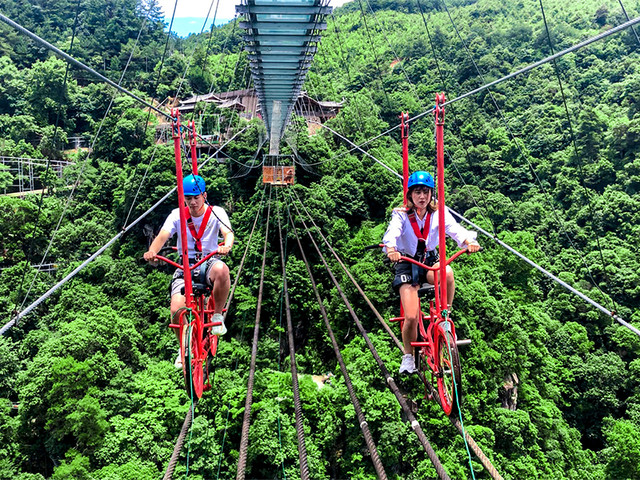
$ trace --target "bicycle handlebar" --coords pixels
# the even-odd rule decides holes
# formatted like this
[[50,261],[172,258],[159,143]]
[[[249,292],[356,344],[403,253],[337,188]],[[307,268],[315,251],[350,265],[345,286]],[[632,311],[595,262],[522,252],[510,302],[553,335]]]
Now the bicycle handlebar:
[[[433,271],[437,271],[440,267],[432,267],[428,266],[409,257],[401,256],[399,261],[405,261],[416,265],[427,270]],[[471,254],[466,247],[459,250],[446,260],[446,265],[448,265],[457,258],[464,253]],[[371,245],[363,248],[366,250],[384,247],[384,244],[378,244],[374,245]],[[483,247],[480,247],[479,252],[483,250]]]
[[[208,254],[200,260],[193,265],[189,267],[189,270],[194,270],[214,255],[218,254],[218,249],[216,249]],[[183,269],[183,265],[181,265],[165,257],[160,255],[156,255],[156,259],[164,262],[177,268]],[[159,251],[159,253],[165,250],[169,249],[173,250],[177,250],[177,247],[165,247]],[[222,245],[218,245],[218,248]]]

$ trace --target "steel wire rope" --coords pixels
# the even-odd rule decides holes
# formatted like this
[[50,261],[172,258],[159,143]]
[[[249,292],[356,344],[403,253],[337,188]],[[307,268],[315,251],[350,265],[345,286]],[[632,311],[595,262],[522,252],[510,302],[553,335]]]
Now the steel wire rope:
[[[421,0],[416,0],[429,42],[430,47],[440,80],[442,83],[442,91],[449,91],[447,82],[439,61],[435,47],[422,6]],[[479,208],[481,214],[489,223],[493,232],[497,235],[495,225],[489,214],[491,210],[484,195],[481,195],[481,200],[487,213],[486,217],[478,205],[474,195],[470,192],[472,200],[475,206]],[[449,158],[451,163],[454,167],[460,179],[464,186],[468,186],[467,185],[452,157],[446,149],[445,152]],[[463,139],[461,139],[461,144],[464,150],[468,163],[470,156],[468,148]],[[454,123],[454,128],[460,131],[460,126],[457,121],[457,117],[454,112],[451,112]]]
[[[377,364],[389,388],[395,396],[408,419],[412,429],[417,436],[426,453],[433,464],[439,478],[444,479],[450,478],[444,468],[415,416],[411,410],[406,400],[402,395],[394,380],[370,339],[364,327],[356,314],[333,273],[325,258],[310,232],[304,220],[301,220],[302,224],[307,232],[310,239],[321,260],[326,271],[331,279],[357,327],[365,341]],[[294,202],[294,205],[300,216],[300,212]]]
[[[100,255],[109,247],[130,230],[174,193],[177,187],[173,187],[169,192],[164,195],[161,199],[148,209],[135,220],[123,229],[78,266],[55,285],[24,309],[16,314],[15,317],[6,324],[0,330],[0,335],[2,335],[11,328],[22,318],[28,314],[83,269],[96,258]],[[248,128],[248,126],[226,142],[229,143],[239,134]],[[208,159],[203,162],[203,166],[210,160]]]
[[297,374],[297,368],[295,356],[295,348],[290,304],[289,300],[287,276],[282,234],[280,215],[280,210],[278,210],[278,225],[280,256],[282,269],[283,287],[283,295],[285,303],[290,363],[292,379],[293,395],[295,418],[296,429],[298,441],[298,448],[301,480],[309,480],[310,476],[305,442],[304,427],[304,415],[303,417]]
[[[178,0],[175,0],[172,16],[170,21],[164,48],[154,86],[152,92],[151,98],[154,98],[157,93],[157,89],[159,85],[162,72],[171,36],[171,32],[177,7]],[[132,200],[131,205],[124,220],[123,225],[126,225],[135,207],[139,193],[146,179],[149,172],[159,144],[156,143],[154,149],[147,165],[145,171]],[[152,111],[149,109],[147,116],[143,138],[146,138],[146,135]],[[132,179],[137,175],[138,163],[136,163]]]
[[493,236],[477,225],[452,209],[448,207],[449,211],[488,237],[491,238],[503,247],[508,250],[545,275],[549,278],[562,286],[599,310],[606,315],[614,319],[619,323],[640,337],[640,330],[622,319],[616,312],[612,312],[593,300],[589,297],[560,279],[550,272],[526,257],[512,247]]
[[[599,41],[639,23],[640,23],[640,16],[629,21],[612,28],[593,37],[587,39],[559,52],[554,55],[539,60],[489,83],[467,92],[443,103],[442,106],[450,105],[503,82],[509,80],[558,58],[566,55],[597,41]],[[396,125],[365,141],[345,152],[338,154],[333,157],[334,160],[361,148],[390,133],[400,128],[400,126]],[[433,107],[408,119],[408,122],[413,122],[433,113]]]
[[256,311],[256,317],[254,329],[249,375],[247,386],[247,393],[243,418],[236,479],[241,480],[245,480],[248,444],[249,438],[248,438],[250,423],[251,410],[253,395],[253,388],[254,384],[260,322],[265,269],[266,263],[270,214],[272,189],[270,187],[269,192],[267,215],[261,272]]
[[[618,0],[619,3],[622,11],[624,15],[628,22],[630,18],[622,2],[622,0]],[[634,27],[632,25],[631,29],[636,39],[638,44],[640,45],[640,38]]]
[[[43,181],[43,187],[38,200],[38,208],[36,214],[34,226],[31,230],[31,234],[27,251],[25,268],[24,268],[18,289],[13,311],[17,312],[19,300],[22,294],[25,278],[31,264],[31,256],[33,252],[33,248],[36,232],[39,225],[42,208],[44,201],[44,194],[46,189],[46,185]],[[81,0],[78,0],[76,6],[69,49],[72,53],[75,40]],[[54,131],[52,137],[52,146],[55,151],[57,134],[59,126],[60,112],[62,103],[57,110]],[[66,92],[66,88],[70,66],[68,62],[65,66],[65,72],[62,87],[62,93]],[[41,178],[46,179],[49,173],[51,160],[48,154],[46,161],[45,171]],[[28,290],[26,296],[28,296],[35,281],[36,274]],[[44,258],[38,266],[38,273],[44,264]]]
[[[586,199],[589,213],[593,222],[593,229],[596,230],[595,214],[591,200],[591,195],[585,184],[585,174],[583,170],[583,162],[579,155],[575,134],[564,91],[563,83],[561,79],[560,70],[555,59],[552,63],[559,86],[568,123],[571,142],[573,146],[575,158],[578,168],[578,181],[582,188]],[[596,232],[595,238],[602,266],[603,277],[608,284],[609,289],[611,292],[611,286],[609,281],[604,257],[600,240],[600,236],[604,233],[600,224],[600,232]],[[547,40],[552,54],[556,52],[551,37],[542,1],[543,0],[539,0],[539,3],[545,28]],[[597,285],[596,281],[591,274],[588,264],[584,255],[578,255],[582,259],[585,267],[596,287],[603,293],[602,289]],[[611,310],[616,311],[618,308],[612,293],[610,299],[613,306]]]
[[[281,373],[282,353],[284,350],[282,343],[282,334],[284,330],[282,321],[284,302],[284,290],[281,286],[278,298],[278,372]],[[278,384],[278,398],[276,398],[278,409],[277,423],[278,437],[278,443],[280,460],[283,477],[284,480],[287,478],[285,468],[282,441],[282,416],[280,395],[281,389],[280,381]],[[276,202],[277,200],[277,189],[276,191]],[[285,251],[288,249],[285,245]]]
[[[257,209],[256,216],[249,235],[243,256],[237,271],[235,279],[224,307],[225,311],[223,314],[226,320],[229,307],[232,302],[237,284],[241,275],[248,253],[256,226],[259,218],[261,218],[264,208],[264,199],[266,190],[263,189],[259,205]],[[227,405],[227,414],[225,422],[225,427],[223,431],[223,436],[221,450],[223,453],[226,440],[226,435],[229,424],[229,418],[231,410],[231,401],[229,401]],[[244,341],[245,322],[243,321],[240,336],[240,344]],[[216,478],[219,478],[222,460],[222,456],[220,454],[218,465]],[[255,256],[252,257],[250,272],[251,270],[252,272],[255,265]],[[233,370],[236,371],[239,363],[239,357],[236,358]],[[245,311],[243,314],[243,320],[246,313]]]
[[13,28],[26,35],[30,38],[53,52],[60,57],[79,68],[88,72],[117,90],[129,96],[147,107],[172,120],[172,117],[164,111],[160,110],[153,105],[132,92],[128,90],[99,73],[85,64],[67,54],[53,45],[4,15],[0,12],[0,20]]
[[[532,164],[523,150],[508,121],[504,115],[490,89],[487,89],[492,102],[498,113],[500,118],[508,131],[512,141],[518,149],[521,158],[525,160],[535,180],[538,184],[548,205],[551,207],[553,215],[562,232],[572,248],[576,251],[585,268],[592,283],[603,295],[607,296],[593,276],[585,257],[575,244],[572,239],[559,215],[557,210]],[[475,60],[466,43],[463,39],[452,17],[445,0],[441,0],[450,21],[469,59],[473,65],[482,82],[486,84],[484,75],[479,68]],[[597,234],[596,239],[601,258],[602,252]],[[567,110],[572,137],[573,139],[573,131],[569,115]],[[604,269],[604,259],[602,257],[603,269]],[[555,58],[551,61],[555,65]],[[613,310],[615,310],[615,301],[614,306]]]
[[289,217],[302,259],[306,267],[314,294],[318,303],[321,314],[331,342],[352,403],[370,455],[370,457],[379,479],[386,479],[387,477],[382,463],[379,456],[375,442],[369,429],[368,423],[356,394],[337,342],[329,321],[327,313],[322,299],[320,295],[308,260],[306,256],[292,216],[289,210]]
[[362,0],[357,0],[358,2],[361,13],[361,15],[369,41],[371,48],[376,64],[376,71],[381,84],[381,88],[385,97],[386,103],[390,110],[391,108],[390,99],[389,101],[388,95],[384,87],[382,76],[380,69],[380,61],[377,54],[368,26],[366,19],[366,15],[362,4]]
[[414,85],[411,81],[403,65],[403,61],[399,57],[396,52],[386,32],[383,27],[382,22],[379,21],[373,9],[369,0],[365,0],[374,19],[387,43],[388,44],[395,61],[396,61],[403,73],[411,89],[414,96],[418,101],[420,105],[424,108],[423,101],[420,97]]
[[[383,328],[393,341],[400,352],[404,353],[404,348],[401,342],[376,308],[338,255],[313,219],[310,213],[295,191],[292,192],[296,195],[297,201],[302,207],[310,221],[318,232],[324,243],[367,304],[378,320]],[[450,421],[463,437],[484,467],[494,480],[503,480],[491,462],[468,432],[463,429],[458,419],[449,417]],[[423,373],[419,372],[418,373],[422,381],[428,388],[432,397],[442,407],[438,393],[428,381],[424,377]],[[300,213],[295,203],[293,203],[296,210]]]
[[[49,242],[41,260],[41,265],[44,263],[52,246],[70,205],[76,190],[84,176],[84,172],[92,153],[89,153],[82,164],[80,170],[68,196],[62,212],[54,229],[50,236]],[[146,17],[144,17],[139,30],[134,44],[119,80],[119,84],[123,83],[124,78],[132,59],[139,40],[146,24]],[[109,104],[94,136],[90,148],[90,152],[93,152],[105,121],[111,110],[114,101],[118,92],[114,92]],[[40,271],[38,267],[25,296],[20,306],[20,311],[26,302]]]

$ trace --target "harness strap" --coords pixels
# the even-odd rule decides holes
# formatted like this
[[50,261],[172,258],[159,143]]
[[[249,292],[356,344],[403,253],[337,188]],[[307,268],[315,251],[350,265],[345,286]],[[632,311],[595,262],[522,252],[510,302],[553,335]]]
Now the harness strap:
[[[430,223],[432,213],[430,210],[427,214],[426,221],[421,231],[419,228],[416,217],[415,211],[408,214],[408,218],[411,224],[413,230],[419,242],[421,241],[425,243],[425,246],[429,235]],[[426,230],[426,235],[424,234]]]
[[195,226],[187,208],[185,208],[185,215],[187,218],[186,223],[194,240],[195,248],[196,252],[202,252],[202,246],[201,239],[204,233],[207,224],[212,212],[211,206],[207,206],[203,219],[198,231],[196,231]]

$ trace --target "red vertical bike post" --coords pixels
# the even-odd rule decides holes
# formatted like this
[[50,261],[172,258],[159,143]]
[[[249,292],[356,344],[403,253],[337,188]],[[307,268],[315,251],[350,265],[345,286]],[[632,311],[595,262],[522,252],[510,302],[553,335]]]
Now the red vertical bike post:
[[408,182],[409,173],[408,158],[408,139],[409,127],[408,120],[409,116],[408,113],[402,112],[400,116],[401,122],[400,126],[401,128],[402,153],[403,165],[403,197],[404,205],[407,206]]
[[437,275],[439,282],[436,282],[436,299],[439,305],[436,305],[437,312],[442,314],[445,319],[448,315],[447,292],[446,269],[447,265],[446,248],[445,215],[444,161],[444,142],[443,138],[445,111],[443,105],[445,102],[445,93],[436,94],[434,110],[436,133],[437,185],[439,246],[440,263],[438,275]]
[[189,136],[189,140],[192,165],[192,171],[193,175],[198,175],[197,160],[197,138],[195,126],[195,122],[190,120],[187,124],[187,129]]
[[175,157],[179,215],[180,219],[181,259],[184,274],[186,307],[193,311],[194,304],[193,300],[191,274],[189,263],[186,218],[187,212],[184,207],[185,203],[184,196],[181,148],[181,138],[182,136],[179,109],[172,109],[171,116],[173,117],[172,128],[172,136],[174,143],[174,151]]

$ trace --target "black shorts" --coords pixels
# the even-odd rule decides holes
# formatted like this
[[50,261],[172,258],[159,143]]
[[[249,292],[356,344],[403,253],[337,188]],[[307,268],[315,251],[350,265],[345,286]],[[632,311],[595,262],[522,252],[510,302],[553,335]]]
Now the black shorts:
[[[427,270],[416,266],[414,270],[414,265],[408,262],[398,262],[395,266],[395,275],[392,283],[392,287],[395,293],[398,293],[400,286],[404,284],[417,285],[421,285],[426,282],[426,278]],[[432,266],[439,261],[439,257],[436,251],[433,250],[426,253],[423,264],[424,263],[428,266]],[[418,279],[413,279],[415,272],[417,268]],[[419,261],[419,254],[414,257],[409,257]]]

